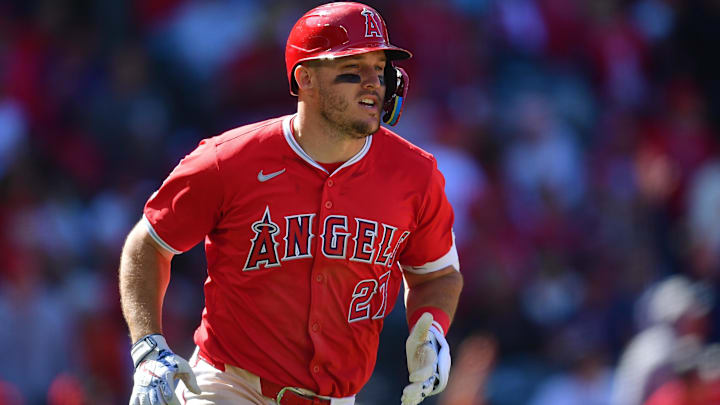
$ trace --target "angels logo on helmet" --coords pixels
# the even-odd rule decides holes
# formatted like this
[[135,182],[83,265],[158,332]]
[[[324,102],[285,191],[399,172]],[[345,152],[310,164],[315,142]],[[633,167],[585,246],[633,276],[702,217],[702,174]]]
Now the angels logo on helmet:
[[365,18],[365,26],[366,28],[365,33],[365,37],[374,37],[383,38],[380,27],[382,23],[377,15],[371,11],[366,8],[364,8],[361,13]]

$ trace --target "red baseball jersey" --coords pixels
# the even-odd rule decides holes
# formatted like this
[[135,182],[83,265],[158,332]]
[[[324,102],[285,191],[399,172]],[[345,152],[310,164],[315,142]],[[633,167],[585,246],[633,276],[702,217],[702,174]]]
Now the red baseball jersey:
[[401,272],[429,273],[451,265],[459,269],[452,231],[453,213],[444,193],[444,181],[433,156],[384,128],[367,138],[361,151],[330,174],[301,149],[291,132],[291,115],[233,129],[219,136],[203,140],[195,150],[184,158],[147,202],[143,217],[153,238],[166,249],[177,254],[188,250],[204,238],[208,266],[205,287],[205,307],[194,340],[211,359],[240,367],[283,386],[305,387],[321,395],[343,397],[355,395],[371,376],[376,361],[378,341],[385,316],[391,311],[401,285]]

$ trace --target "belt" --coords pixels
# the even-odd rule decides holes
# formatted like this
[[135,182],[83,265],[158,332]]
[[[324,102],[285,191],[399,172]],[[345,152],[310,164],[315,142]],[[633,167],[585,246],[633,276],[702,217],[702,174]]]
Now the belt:
[[[263,396],[273,399],[280,405],[330,405],[331,401],[329,397],[318,396],[300,388],[283,386],[272,382],[258,376],[260,383],[261,392]],[[226,370],[225,364],[210,358],[206,353],[198,350],[198,358],[200,358],[219,370],[225,372]]]
[[263,396],[275,399],[278,404],[283,405],[327,405],[331,404],[330,399],[325,398],[312,395],[313,394],[306,394],[298,388],[292,387],[284,387],[261,378],[260,377],[261,391]]

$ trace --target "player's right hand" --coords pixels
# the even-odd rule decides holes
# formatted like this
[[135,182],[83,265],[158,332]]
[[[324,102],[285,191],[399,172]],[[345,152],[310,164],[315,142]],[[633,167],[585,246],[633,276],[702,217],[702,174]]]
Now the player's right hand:
[[171,351],[162,335],[154,334],[143,338],[133,345],[131,352],[135,366],[134,383],[129,405],[180,405],[175,393],[176,379],[181,378],[190,391],[196,394],[201,393],[194,374],[188,362],[181,357],[176,355]]

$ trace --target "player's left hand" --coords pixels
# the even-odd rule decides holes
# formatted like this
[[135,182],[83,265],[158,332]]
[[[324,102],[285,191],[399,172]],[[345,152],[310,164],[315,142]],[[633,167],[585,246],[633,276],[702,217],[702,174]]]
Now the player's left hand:
[[432,325],[434,317],[429,313],[424,313],[413,328],[406,342],[406,350],[410,384],[404,388],[401,400],[402,405],[416,405],[423,401],[426,397],[438,394],[444,390],[447,384],[451,362],[449,346],[442,332]]

